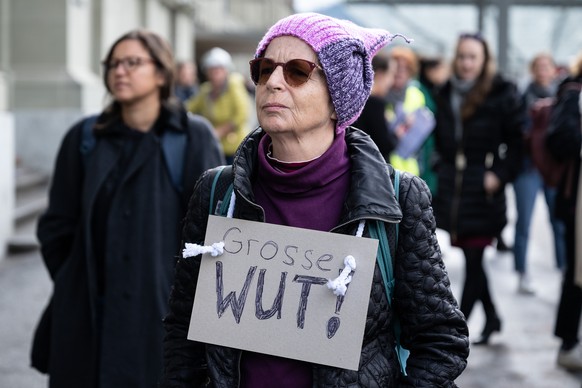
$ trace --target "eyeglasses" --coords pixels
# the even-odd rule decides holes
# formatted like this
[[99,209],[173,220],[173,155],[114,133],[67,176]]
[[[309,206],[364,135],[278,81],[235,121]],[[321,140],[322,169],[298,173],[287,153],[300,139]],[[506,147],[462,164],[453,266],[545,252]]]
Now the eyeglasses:
[[128,72],[131,72],[135,70],[139,67],[147,63],[151,63],[156,62],[152,58],[134,57],[128,57],[109,61],[103,61],[102,64],[106,72],[117,69],[119,65],[122,65],[123,69]]
[[320,66],[312,62],[302,59],[293,59],[286,62],[276,62],[268,58],[257,58],[249,62],[250,66],[251,80],[257,85],[263,85],[267,82],[277,66],[281,66],[283,70],[284,79],[290,86],[295,87],[302,85],[308,81],[315,68],[323,70]]

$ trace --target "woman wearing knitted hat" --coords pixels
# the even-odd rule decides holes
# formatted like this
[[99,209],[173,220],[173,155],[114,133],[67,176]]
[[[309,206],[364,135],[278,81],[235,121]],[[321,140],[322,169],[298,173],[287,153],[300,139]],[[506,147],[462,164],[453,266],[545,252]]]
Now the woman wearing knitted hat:
[[[387,298],[380,267],[376,264],[369,298],[365,302],[368,306],[359,367],[351,370],[187,340],[193,301],[210,295],[194,295],[202,259],[200,255],[179,260],[166,324],[164,387],[187,387],[203,384],[219,387],[312,387],[355,386],[370,387],[425,386],[454,387],[454,381],[465,368],[468,354],[468,333],[466,323],[451,291],[436,237],[428,187],[418,178],[404,172],[400,179],[398,200],[393,189],[394,170],[387,164],[368,134],[349,126],[359,115],[370,93],[373,76],[371,60],[375,53],[395,37],[384,30],[362,28],[350,22],[312,13],[292,15],[277,22],[261,40],[250,66],[251,76],[256,85],[256,109],[260,126],[245,139],[237,151],[231,173],[222,172],[217,188],[225,174],[235,188],[230,200],[229,217],[348,235],[370,237],[370,225],[379,220],[390,231],[394,223],[400,223],[394,264],[395,286],[392,303]],[[183,242],[200,244],[204,241],[210,201],[216,170],[211,170],[198,181],[185,222]],[[410,352],[403,373],[394,347],[396,336],[393,331],[396,310],[401,324],[400,344]],[[293,346],[281,332],[280,345]]]

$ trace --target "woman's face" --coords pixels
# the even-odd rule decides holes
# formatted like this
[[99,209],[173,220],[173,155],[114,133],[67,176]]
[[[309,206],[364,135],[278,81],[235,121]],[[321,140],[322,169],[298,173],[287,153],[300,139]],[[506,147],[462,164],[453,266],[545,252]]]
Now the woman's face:
[[557,70],[555,65],[551,59],[547,57],[539,57],[535,62],[535,63],[532,67],[532,74],[534,81],[538,84],[543,86],[547,86],[551,84],[555,78],[557,74]]
[[[298,137],[311,131],[330,130],[332,134],[335,127],[335,113],[327,87],[327,83],[322,70],[315,68],[307,82],[296,87],[291,86],[285,81],[282,66],[277,66],[264,85],[259,84],[256,88],[256,108],[259,124],[271,137],[289,135]],[[293,59],[304,59],[314,63],[318,62],[317,56],[310,46],[298,38],[283,35],[272,40],[266,50],[264,56],[276,62],[286,62]]]
[[460,40],[458,45],[454,63],[455,68],[455,72],[458,78],[463,80],[472,81],[478,78],[484,68],[485,62],[485,50],[483,44],[476,39],[468,38]]
[[222,90],[223,87],[227,80],[229,73],[228,69],[224,67],[220,66],[214,66],[206,69],[206,75],[211,85],[214,90]]
[[400,90],[404,89],[408,84],[411,78],[412,74],[409,64],[407,60],[403,58],[396,58],[395,61],[396,65],[396,69],[394,79],[394,85],[393,85],[395,89]]
[[182,65],[179,70],[177,74],[177,84],[190,86],[196,84],[197,76],[196,72],[197,70],[195,64],[188,62]]
[[387,70],[378,69],[374,74],[374,81],[372,90],[372,94],[376,96],[385,96],[390,90],[393,86],[395,82],[396,65],[396,61],[390,58],[389,62],[389,66]]
[[109,67],[107,75],[107,84],[110,92],[116,101],[123,105],[129,105],[150,99],[160,100],[160,88],[164,85],[165,81],[163,75],[158,71],[154,62],[148,52],[138,40],[129,39],[122,41],[115,47],[109,60]]

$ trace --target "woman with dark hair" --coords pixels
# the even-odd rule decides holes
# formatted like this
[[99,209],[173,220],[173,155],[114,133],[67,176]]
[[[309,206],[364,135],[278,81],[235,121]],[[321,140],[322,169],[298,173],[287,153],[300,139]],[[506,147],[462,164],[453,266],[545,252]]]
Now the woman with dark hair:
[[165,315],[180,241],[178,236],[188,199],[198,176],[206,169],[224,163],[221,148],[209,123],[200,117],[189,116],[173,93],[175,65],[169,44],[155,33],[145,30],[136,30],[123,35],[112,45],[103,62],[105,86],[112,100],[99,116],[87,118],[73,125],[64,138],[59,151],[50,190],[48,210],[40,217],[37,231],[43,258],[54,284],[53,296],[36,330],[32,353],[32,366],[50,376],[49,386],[61,388],[96,387],[156,387],[162,366],[162,319]]
[[[440,87],[446,82],[449,77],[449,65],[442,57],[434,57],[424,56],[419,58],[419,65],[418,86],[420,90],[424,95],[427,108],[435,115],[436,109],[435,95]],[[427,138],[422,145],[418,155],[420,176],[427,184],[432,193],[436,192],[437,177],[433,169],[435,154],[434,150],[435,136],[433,131]]]
[[395,148],[398,142],[397,136],[390,128],[385,109],[386,101],[386,97],[394,81],[396,66],[395,61],[385,54],[379,53],[372,58],[372,68],[374,72],[374,81],[372,86],[371,93],[364,106],[362,112],[353,126],[360,129],[369,134],[372,139],[378,147],[385,160],[389,162],[390,154]]
[[199,89],[198,72],[197,66],[195,62],[191,60],[186,60],[178,62],[176,69],[176,74],[175,93],[177,98],[183,103],[185,103],[196,95]]
[[460,307],[468,320],[476,302],[481,300],[486,316],[486,323],[481,336],[475,344],[487,344],[491,333],[501,331],[501,321],[492,299],[483,265],[484,250],[502,230],[506,223],[506,210],[505,185],[515,177],[520,167],[522,144],[522,128],[524,121],[524,113],[516,86],[495,73],[493,60],[487,43],[480,34],[464,34],[459,37],[453,62],[453,72],[450,79],[437,95],[436,149],[439,157],[436,168],[438,181],[434,204],[437,226],[449,232],[452,246],[462,248],[466,262],[465,280]]

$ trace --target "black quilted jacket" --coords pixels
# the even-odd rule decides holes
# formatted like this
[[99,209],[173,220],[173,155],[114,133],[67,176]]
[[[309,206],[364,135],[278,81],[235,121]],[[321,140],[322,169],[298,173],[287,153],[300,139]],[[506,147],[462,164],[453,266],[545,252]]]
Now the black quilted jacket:
[[[354,235],[360,219],[380,219],[390,223],[401,218],[398,247],[395,262],[395,289],[393,305],[399,315],[402,328],[401,344],[411,352],[407,365],[407,377],[402,377],[393,351],[394,341],[392,326],[393,311],[387,301],[380,271],[376,265],[370,297],[359,371],[353,371],[313,364],[313,387],[455,387],[454,380],[464,370],[469,351],[468,332],[466,322],[451,291],[449,281],[435,233],[435,221],[432,214],[431,199],[427,185],[420,178],[403,173],[400,183],[400,205],[396,202],[390,178],[394,171],[385,164],[377,148],[366,134],[353,128],[347,128],[346,139],[352,164],[351,191],[347,197],[341,222],[332,232]],[[203,345],[186,339],[200,261],[199,257],[178,260],[175,283],[170,300],[170,315],[164,320],[167,333],[164,344],[165,364],[163,387],[188,387],[204,385],[219,387],[238,387],[241,351],[214,345]],[[233,169],[236,198],[235,217],[257,221],[264,220],[262,208],[254,203],[251,180],[255,169],[258,142],[264,132],[259,129],[248,137],[238,151]],[[203,243],[208,214],[211,180],[207,172],[198,182],[189,206],[184,229],[184,242]]]

